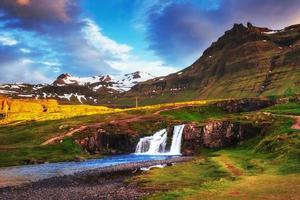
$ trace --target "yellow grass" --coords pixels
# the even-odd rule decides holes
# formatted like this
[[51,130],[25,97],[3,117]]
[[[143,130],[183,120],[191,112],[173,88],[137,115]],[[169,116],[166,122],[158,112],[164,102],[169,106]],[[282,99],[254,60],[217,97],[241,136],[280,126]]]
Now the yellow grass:
[[0,114],[4,114],[2,119],[0,120],[0,124],[7,124],[15,122],[35,120],[36,121],[52,120],[68,118],[85,115],[102,114],[114,112],[120,112],[120,109],[114,109],[103,106],[79,105],[73,106],[75,105],[59,105],[56,100],[40,100],[8,99],[0,97]]
[[195,105],[195,106],[199,105],[203,105],[214,102],[225,100],[226,99],[216,99],[212,100],[204,100],[190,101],[186,102],[168,103],[160,104],[145,106],[140,107],[136,108],[132,108],[124,109],[128,111],[131,110],[156,110],[167,107],[187,106]]
[[119,109],[111,108],[103,106],[79,105],[59,105],[57,101],[52,99],[46,100],[22,99],[9,99],[4,97],[0,97],[0,114],[3,114],[0,120],[0,125],[11,124],[15,124],[19,122],[28,121],[38,121],[53,120],[69,118],[79,116],[99,114],[103,114],[121,112],[131,111],[156,110],[169,107],[175,107],[189,105],[204,105],[208,103],[214,102],[220,100],[204,100],[184,102],[174,103],[169,103],[146,106],[135,108]]

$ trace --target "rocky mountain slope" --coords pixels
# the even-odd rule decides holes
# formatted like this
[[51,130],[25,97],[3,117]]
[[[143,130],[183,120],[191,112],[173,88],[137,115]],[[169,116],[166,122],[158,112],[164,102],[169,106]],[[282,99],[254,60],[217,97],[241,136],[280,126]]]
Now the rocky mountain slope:
[[137,72],[126,74],[123,76],[112,76],[108,75],[88,77],[76,77],[69,74],[63,74],[58,77],[52,84],[45,85],[39,84],[40,85],[20,84],[6,84],[0,85],[0,95],[2,95],[17,98],[24,98],[47,99],[51,98],[56,99],[63,103],[81,103],[94,104],[103,103],[103,99],[110,99],[115,98],[119,95],[129,90],[136,84],[143,81],[154,78],[154,76],[148,73],[144,72],[137,71]]
[[287,27],[281,30],[271,30],[267,28],[256,27],[249,23],[245,26],[240,24],[235,24],[232,29],[228,31],[208,48],[197,61],[187,68],[179,72],[167,76],[154,79],[135,85],[131,91],[126,94],[129,96],[134,96],[139,95],[149,97],[154,99],[159,98],[164,101],[174,98],[181,99],[216,98],[239,97],[252,97],[278,95],[300,93],[300,25],[295,25]]
[[50,85],[30,85],[24,84],[4,85],[0,85],[0,94],[21,98],[54,98],[67,103],[71,102],[80,103],[125,106],[135,106],[135,97],[138,97],[140,105],[193,100],[197,99],[257,97],[262,97],[277,95],[291,95],[300,93],[300,25],[293,25],[280,30],[271,30],[267,28],[256,27],[249,23],[245,26],[241,24],[236,24],[208,48],[199,59],[190,66],[176,73],[163,77],[154,77],[150,74],[142,72],[137,72],[119,77],[109,76],[110,75],[89,77],[84,78],[74,77],[68,74],[62,74]]

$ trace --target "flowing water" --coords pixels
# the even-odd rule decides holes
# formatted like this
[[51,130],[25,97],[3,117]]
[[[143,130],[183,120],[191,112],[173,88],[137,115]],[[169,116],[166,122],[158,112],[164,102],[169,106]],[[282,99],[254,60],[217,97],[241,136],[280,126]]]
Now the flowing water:
[[157,132],[152,136],[141,138],[139,142],[136,147],[136,153],[132,154],[117,156],[113,156],[101,159],[93,159],[82,162],[68,162],[52,163],[36,165],[31,165],[12,167],[0,168],[0,187],[16,185],[24,183],[31,182],[58,176],[71,175],[80,172],[88,170],[100,168],[122,164],[132,163],[155,160],[165,160],[169,158],[173,155],[180,155],[182,135],[184,127],[184,125],[174,126],[174,131],[171,144],[170,151],[166,151],[167,139],[167,130],[165,129],[161,130]]
[[174,126],[174,128],[171,146],[169,151],[166,150],[167,138],[167,130],[163,129],[157,132],[152,136],[145,137],[140,139],[140,140],[136,147],[136,152],[134,152],[138,155],[180,155],[181,153],[181,145],[183,129],[184,129],[185,125],[176,125],[178,126]]
[[181,145],[183,129],[184,129],[185,125],[174,126],[174,131],[173,135],[172,142],[169,154],[174,155],[180,155],[181,153]]
[[106,167],[120,164],[133,163],[145,161],[158,160],[165,160],[171,157],[170,156],[156,155],[143,155],[127,154],[129,155],[113,156],[101,159],[93,159],[82,162],[68,162],[52,163],[36,165],[31,165],[12,167],[0,168],[0,187],[10,186],[25,183],[32,182],[40,180],[58,176],[71,175],[75,173],[93,169]]

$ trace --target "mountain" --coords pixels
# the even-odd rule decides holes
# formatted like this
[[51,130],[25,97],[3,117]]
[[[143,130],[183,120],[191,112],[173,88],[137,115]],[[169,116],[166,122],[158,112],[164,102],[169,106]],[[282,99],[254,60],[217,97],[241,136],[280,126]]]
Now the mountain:
[[63,74],[58,77],[54,82],[53,84],[54,86],[58,86],[75,85],[88,86],[91,90],[96,91],[102,88],[112,89],[119,92],[122,92],[130,90],[135,84],[151,79],[156,77],[149,73],[137,71],[137,72],[126,74],[123,76],[113,76],[107,75],[88,77],[81,77],[83,78],[71,76],[70,74]]
[[127,74],[120,76],[103,75],[90,77],[76,77],[69,74],[62,74],[51,84],[40,85],[20,84],[6,84],[0,85],[0,95],[10,96],[16,98],[33,98],[38,99],[53,98],[58,100],[63,103],[79,103],[98,104],[101,102],[103,105],[103,99],[107,100],[107,102],[104,102],[110,104],[109,99],[115,98],[119,95],[131,89],[134,85],[147,80],[156,77],[146,72],[142,72],[138,71],[136,72]]
[[140,100],[145,99],[147,102],[150,97],[155,101],[172,101],[172,99],[183,100],[214,98],[245,97],[253,97],[292,94],[300,92],[300,25],[295,25],[287,27],[281,30],[271,30],[267,28],[256,27],[249,23],[245,26],[241,24],[236,24],[208,48],[199,59],[190,66],[180,72],[142,82],[136,85],[127,93],[127,97],[140,95]]
[[246,26],[242,24],[236,24],[208,48],[204,51],[203,55],[190,66],[176,73],[161,77],[155,77],[150,74],[143,72],[136,72],[122,76],[113,76],[107,75],[81,78],[72,76],[69,74],[62,74],[50,85],[30,85],[26,84],[0,85],[0,95],[2,94],[19,98],[54,98],[59,100],[64,103],[78,103],[99,104],[113,106],[133,106],[137,97],[140,105],[152,104],[200,99],[256,97],[263,97],[277,95],[289,95],[300,93],[300,25],[293,25],[280,30],[273,30],[266,28],[253,26],[250,22]]

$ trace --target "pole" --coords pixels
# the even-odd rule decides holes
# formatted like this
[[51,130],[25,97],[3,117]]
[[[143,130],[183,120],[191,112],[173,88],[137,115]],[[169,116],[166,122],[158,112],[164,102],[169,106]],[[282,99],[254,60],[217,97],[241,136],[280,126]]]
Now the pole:
[[4,97],[4,104],[5,116],[5,120],[9,119],[8,118],[8,104],[7,97]]
[[136,108],[138,108],[138,97],[135,97],[136,103]]

